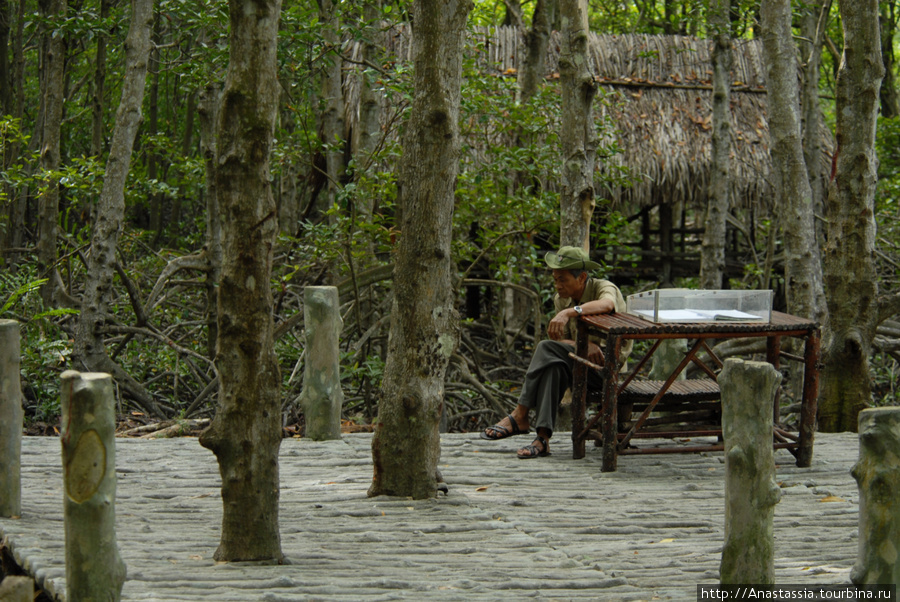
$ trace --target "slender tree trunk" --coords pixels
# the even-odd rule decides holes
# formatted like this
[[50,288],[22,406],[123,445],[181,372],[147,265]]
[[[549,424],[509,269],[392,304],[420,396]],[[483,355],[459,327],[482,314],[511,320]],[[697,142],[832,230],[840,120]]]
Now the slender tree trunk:
[[219,85],[209,84],[201,94],[199,105],[200,137],[201,151],[204,159],[206,192],[206,250],[209,263],[206,280],[207,307],[206,312],[207,336],[207,352],[210,358],[214,359],[218,332],[218,289],[221,277],[222,261],[222,218],[218,200],[215,172],[216,142],[216,125],[221,91]]
[[823,336],[823,357],[825,365],[819,407],[819,429],[825,432],[857,431],[857,413],[869,405],[871,398],[868,357],[879,320],[878,289],[875,259],[875,237],[874,202],[877,180],[877,160],[875,150],[875,138],[880,86],[884,71],[881,55],[877,0],[839,0],[844,39],[844,49],[836,86],[836,172],[828,193],[828,242],[825,248],[825,279],[829,313],[829,320]]
[[8,47],[9,49],[10,27],[10,6],[7,0],[0,0],[0,50],[0,84],[0,116],[11,115],[13,108],[12,79],[10,69]]
[[[360,114],[357,127],[357,137],[356,152],[357,162],[364,171],[370,167],[381,137],[382,94],[376,85],[376,71],[365,68],[360,72]],[[365,26],[368,33],[362,47],[362,59],[365,64],[380,64],[380,49],[381,5],[380,0],[369,0],[364,7]],[[364,194],[357,207],[358,217],[369,224],[374,210],[374,196]]]
[[153,16],[153,0],[132,0],[131,23],[125,44],[126,60],[125,76],[101,193],[94,218],[86,281],[73,349],[74,365],[95,372],[112,372],[102,334],[97,330],[108,318],[108,308],[113,298],[113,280],[115,269],[117,244],[122,231],[125,214],[125,184],[130,167],[133,147],[142,119],[142,107],[151,45],[150,34]]
[[701,255],[700,286],[705,289],[721,289],[725,267],[726,221],[730,205],[731,178],[730,173],[730,151],[731,135],[730,96],[732,57],[732,42],[730,32],[730,0],[710,0],[710,29],[714,39],[714,46],[712,54],[713,76],[713,88],[711,170],[709,197]]
[[524,61],[520,64],[517,76],[518,90],[518,102],[522,103],[526,102],[536,94],[545,75],[545,64],[551,33],[551,24],[553,20],[553,13],[556,6],[554,0],[537,0],[533,15],[531,29],[524,35]]
[[896,4],[895,0],[881,3],[880,25],[881,39],[881,54],[885,72],[880,91],[881,111],[882,116],[886,118],[892,118],[900,116],[900,97],[897,90],[894,70],[895,58],[893,41],[895,36],[897,27]]
[[345,168],[343,153],[345,131],[344,108],[342,82],[342,58],[340,32],[339,3],[334,0],[318,0],[325,44],[328,48],[325,58],[325,66],[322,87],[322,99],[325,103],[321,125],[323,150],[327,166],[326,170],[327,180],[325,194],[319,197],[318,209],[325,212],[336,203],[340,184]]
[[[815,0],[808,3],[801,13],[801,61],[804,67],[801,84],[801,109],[803,125],[803,147],[814,212],[824,212],[825,191],[828,173],[824,167],[822,157],[823,147],[822,143],[821,110],[819,102],[819,87],[821,56],[827,18],[833,0]],[[819,229],[817,226],[817,240],[821,239]]]
[[[157,14],[153,29],[153,46],[150,57],[150,63],[152,70],[150,74],[150,86],[148,104],[148,117],[146,127],[148,135],[155,136],[159,134],[159,120],[160,54],[159,50],[160,38],[160,23],[161,15]],[[153,244],[158,244],[161,238],[163,226],[162,209],[162,195],[158,192],[151,192],[149,199],[149,230],[154,233]],[[151,182],[159,179],[161,159],[154,148],[149,148],[147,158],[147,177]]]
[[[107,36],[105,32],[97,36],[97,46],[94,70],[94,84],[91,102],[92,110],[92,131],[91,156],[99,157],[103,152],[104,122],[104,104],[105,82],[107,63],[106,56]],[[109,17],[110,8],[112,4],[110,0],[101,0],[100,7],[100,17],[104,20]]]
[[440,454],[439,421],[442,414],[445,370],[457,345],[458,329],[451,275],[451,245],[453,207],[460,148],[458,123],[460,100],[462,54],[467,16],[472,7],[472,0],[449,0],[437,3],[426,0],[414,0],[413,9],[414,97],[405,135],[401,170],[403,219],[394,272],[394,293],[388,351],[373,443],[374,478],[368,495],[399,495],[422,499],[437,495],[437,464]]
[[218,298],[218,336],[216,366],[220,382],[219,407],[210,428],[199,438],[202,445],[215,452],[220,468],[224,511],[220,544],[214,557],[221,561],[258,560],[283,561],[278,521],[279,487],[278,455],[281,439],[281,380],[274,346],[271,282],[273,254],[278,228],[269,164],[279,97],[276,54],[281,0],[230,0],[230,39],[229,66],[218,115],[217,154],[215,179],[223,226],[222,274]]
[[776,196],[776,206],[783,226],[785,250],[785,281],[789,313],[822,321],[824,317],[824,303],[821,261],[815,234],[812,198],[802,146],[799,111],[799,91],[797,77],[796,48],[792,41],[790,0],[762,0],[761,7],[764,57],[767,69],[769,128],[771,141],[772,174]]
[[597,139],[593,117],[592,104],[597,91],[597,86],[588,67],[588,41],[589,35],[586,0],[560,0],[560,11],[563,23],[559,64],[562,109],[561,126],[561,141],[563,168],[560,199],[561,213],[560,244],[589,249],[590,224],[596,202],[593,178],[596,157]]
[[[40,291],[45,307],[54,307],[57,302],[57,294],[63,285],[56,264],[59,209],[59,169],[61,165],[60,137],[63,112],[66,44],[66,36],[60,31],[46,31],[42,88],[43,108],[43,125],[41,133],[40,167],[45,179],[39,201],[39,228],[37,246],[38,274],[48,280]],[[50,27],[61,26],[66,16],[67,6],[65,0],[50,0],[45,14]]]

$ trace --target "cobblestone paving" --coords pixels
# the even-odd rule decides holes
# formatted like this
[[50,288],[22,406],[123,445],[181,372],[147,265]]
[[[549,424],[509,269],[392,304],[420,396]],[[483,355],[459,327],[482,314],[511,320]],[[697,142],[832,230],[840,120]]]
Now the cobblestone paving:
[[[302,600],[697,600],[697,584],[716,585],[723,538],[724,460],[722,453],[621,456],[618,473],[600,473],[600,450],[589,447],[586,459],[573,461],[568,433],[560,433],[551,443],[551,457],[522,461],[514,455],[527,436],[490,443],[473,434],[443,435],[441,466],[450,494],[428,501],[365,496],[372,477],[371,434],[352,434],[330,443],[288,439],[281,444],[281,546],[291,564],[280,566],[217,563],[211,558],[218,544],[221,515],[220,481],[214,456],[191,438],[156,440],[117,439],[117,538],[128,571],[123,600],[295,601]],[[784,496],[775,509],[776,579],[779,584],[846,584],[857,553],[858,491],[849,471],[859,454],[856,434],[817,434],[813,467],[799,470],[788,452],[776,451],[777,477]],[[17,559],[53,597],[65,600],[64,537],[59,440],[27,437],[23,443],[23,517],[0,520],[0,535],[6,536]]]

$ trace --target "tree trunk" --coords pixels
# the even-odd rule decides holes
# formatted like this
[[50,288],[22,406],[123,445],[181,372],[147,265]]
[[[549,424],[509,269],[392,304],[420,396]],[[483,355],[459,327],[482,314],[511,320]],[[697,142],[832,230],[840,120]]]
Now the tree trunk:
[[324,105],[321,124],[323,151],[326,162],[326,172],[327,180],[325,194],[319,197],[318,209],[323,212],[329,210],[337,201],[339,185],[345,169],[343,153],[344,147],[345,125],[342,80],[342,62],[339,3],[334,0],[318,0],[324,39],[327,50],[324,59],[322,90],[322,98]]
[[0,93],[0,115],[11,115],[13,110],[13,96],[11,86],[12,79],[10,69],[8,48],[10,48],[9,42],[10,26],[10,6],[7,0],[0,0],[0,50]]
[[[801,11],[801,61],[804,66],[801,84],[801,111],[803,123],[803,143],[804,155],[811,192],[814,211],[824,212],[824,202],[828,174],[822,159],[822,143],[821,110],[819,102],[819,87],[821,55],[826,23],[832,0],[815,0],[806,5],[806,9]],[[817,240],[821,239],[822,233],[817,223]]]
[[[60,141],[64,99],[64,72],[66,49],[65,36],[60,30],[45,31],[44,68],[42,86],[43,112],[43,123],[41,135],[40,167],[45,176],[44,188],[39,200],[39,215],[38,238],[36,247],[39,276],[49,280],[41,288],[41,295],[45,307],[54,307],[57,303],[57,293],[63,285],[56,265],[59,210],[59,170],[61,163]],[[57,25],[61,27],[66,15],[67,6],[65,0],[50,0],[45,16],[50,27]]]
[[815,235],[812,195],[803,154],[799,113],[799,94],[797,76],[796,48],[792,41],[790,0],[763,0],[761,7],[764,57],[767,71],[769,128],[771,141],[772,175],[780,220],[783,226],[785,250],[785,284],[789,312],[795,315],[820,321],[824,319],[824,303],[820,254]]
[[153,0],[132,0],[131,24],[125,44],[126,66],[121,98],[117,113],[101,194],[95,212],[86,280],[81,309],[76,328],[73,356],[74,364],[95,372],[108,371],[109,359],[101,333],[97,329],[107,321],[109,304],[113,301],[113,278],[115,273],[116,251],[125,216],[125,186],[130,167],[133,147],[142,119],[142,107],[150,50],[150,31],[153,15]]
[[597,143],[592,103],[597,91],[597,86],[588,67],[588,35],[587,0],[560,0],[560,9],[563,25],[559,63],[562,111],[561,124],[562,173],[560,245],[581,247],[589,251],[590,224],[595,204],[595,193],[593,180]]
[[551,34],[551,24],[553,20],[553,13],[556,5],[554,0],[537,0],[533,15],[531,29],[524,35],[524,59],[520,65],[517,75],[518,91],[518,102],[522,103],[526,102],[536,94],[546,73],[545,63]]
[[451,252],[452,220],[460,147],[458,123],[460,101],[461,67],[466,18],[472,6],[471,0],[449,0],[438,3],[414,0],[413,50],[415,91],[404,140],[401,169],[402,211],[401,234],[394,272],[394,293],[388,351],[373,443],[374,478],[368,495],[399,495],[422,499],[437,495],[437,464],[440,452],[439,425],[443,404],[445,370],[457,343],[458,327],[451,276],[452,267]]
[[211,427],[201,436],[200,443],[216,454],[222,480],[223,515],[221,540],[214,557],[219,561],[258,560],[283,561],[278,524],[279,485],[278,454],[282,434],[279,366],[274,351],[271,281],[273,254],[278,228],[269,165],[279,94],[276,70],[277,37],[281,0],[230,0],[230,39],[229,66],[218,115],[217,154],[215,179],[223,226],[222,274],[218,298],[218,338],[216,364],[219,380],[219,406]]
[[206,191],[206,245],[209,264],[205,285],[207,298],[206,314],[205,318],[207,326],[207,352],[209,357],[214,359],[218,333],[218,288],[221,278],[222,256],[222,219],[218,200],[215,173],[216,141],[216,127],[221,91],[218,85],[208,84],[201,94],[199,105],[200,137],[201,152],[204,159]]
[[[97,47],[94,71],[94,84],[91,101],[92,109],[92,128],[91,155],[97,157],[101,156],[103,151],[104,103],[105,81],[107,66],[107,34],[104,32],[97,36]],[[106,20],[109,15],[112,0],[101,0],[100,7],[100,14],[101,20]]]
[[[365,69],[360,72],[360,114],[357,127],[357,140],[355,156],[362,170],[368,169],[381,139],[382,94],[376,84],[377,72],[371,69]],[[381,64],[379,43],[384,37],[380,34],[381,24],[381,2],[377,0],[366,1],[364,9],[365,24],[367,35],[362,48],[362,59],[364,66],[369,64],[376,65]],[[368,222],[372,215],[374,198],[370,195],[365,195],[358,208],[358,215]]]
[[710,29],[715,42],[712,54],[713,86],[711,170],[710,186],[705,228],[701,251],[700,287],[704,289],[722,289],[725,267],[726,221],[730,206],[731,179],[730,174],[730,146],[731,138],[730,97],[732,57],[732,42],[730,32],[730,0],[710,0]]
[[877,180],[877,164],[875,140],[880,84],[884,69],[881,56],[877,0],[839,0],[844,36],[844,49],[836,86],[836,171],[828,193],[828,240],[824,254],[829,321],[823,335],[823,357],[825,366],[819,405],[819,429],[825,432],[853,431],[857,430],[857,416],[871,401],[868,357],[879,320],[877,275],[875,261],[875,237],[874,202]]
[[881,51],[884,68],[884,76],[880,90],[881,115],[885,118],[892,118],[900,116],[900,97],[897,92],[894,68],[895,63],[894,46],[893,42],[896,32],[897,21],[896,12],[896,1],[881,3],[880,31],[881,35]]

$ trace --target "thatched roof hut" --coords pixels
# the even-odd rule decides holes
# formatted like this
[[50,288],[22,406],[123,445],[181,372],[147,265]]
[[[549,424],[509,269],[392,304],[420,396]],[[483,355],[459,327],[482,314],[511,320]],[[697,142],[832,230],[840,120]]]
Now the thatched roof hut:
[[[664,36],[640,34],[602,35],[591,34],[591,68],[603,93],[597,104],[598,118],[608,116],[617,127],[617,141],[622,153],[599,161],[599,169],[611,165],[626,166],[634,178],[631,186],[619,186],[597,193],[609,195],[617,207],[638,209],[658,205],[705,207],[710,175],[711,120],[712,108],[711,61],[712,41],[684,36]],[[766,81],[761,42],[757,40],[735,40],[731,97],[732,135],[732,197],[736,205],[769,208],[773,195],[768,175],[770,168]],[[513,27],[480,28],[476,33],[485,48],[481,59],[498,73],[515,74],[522,45],[520,32]],[[409,58],[408,29],[392,29],[390,48],[401,60]],[[548,78],[558,73],[559,42],[554,32],[547,56]],[[823,154],[819,169],[828,170],[832,145],[830,134],[823,128]]]

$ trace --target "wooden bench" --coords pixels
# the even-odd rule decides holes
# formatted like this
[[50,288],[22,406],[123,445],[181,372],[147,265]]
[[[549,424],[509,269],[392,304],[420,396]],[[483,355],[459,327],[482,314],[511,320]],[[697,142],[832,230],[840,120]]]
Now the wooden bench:
[[[617,420],[619,433],[628,433],[644,413],[648,414],[641,423],[640,432],[633,435],[639,437],[657,437],[717,435],[721,432],[721,410],[719,384],[712,379],[675,380],[650,411],[648,410],[666,382],[658,380],[632,380],[618,394]],[[589,405],[599,410],[602,406],[603,391],[589,388],[587,396]],[[591,437],[597,443],[603,439],[596,430]]]

